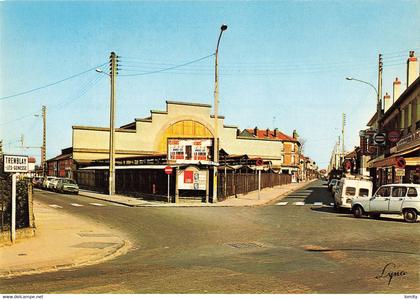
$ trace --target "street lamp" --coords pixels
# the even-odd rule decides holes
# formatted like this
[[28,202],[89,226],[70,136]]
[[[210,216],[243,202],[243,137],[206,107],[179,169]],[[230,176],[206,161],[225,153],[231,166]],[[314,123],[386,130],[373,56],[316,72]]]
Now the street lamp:
[[355,81],[363,83],[368,85],[372,87],[374,90],[376,94],[377,98],[377,128],[379,131],[380,127],[380,122],[382,106],[381,98],[379,94],[378,90],[372,83],[358,79],[351,77],[346,77],[346,80]]
[[219,91],[218,84],[218,51],[221,38],[223,32],[228,29],[227,25],[223,24],[220,28],[220,32],[217,43],[215,54],[215,78],[214,101],[214,156],[213,160],[214,160],[213,183],[213,203],[217,202],[218,199],[217,194],[217,169],[219,158],[218,124],[218,95]]

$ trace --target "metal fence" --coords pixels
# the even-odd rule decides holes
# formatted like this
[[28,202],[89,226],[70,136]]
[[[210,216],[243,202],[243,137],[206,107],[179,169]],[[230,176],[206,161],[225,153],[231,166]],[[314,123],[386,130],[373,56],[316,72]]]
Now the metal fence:
[[[218,194],[219,198],[224,198],[235,195],[240,194],[245,194],[252,191],[258,190],[258,173],[236,173],[232,172],[228,173],[222,173],[218,172]],[[291,183],[291,175],[285,174],[281,174],[266,172],[261,172],[261,189],[269,187],[273,187],[279,185],[283,185]]]
[[[131,169],[120,169],[116,171],[116,193],[118,194],[136,197],[143,197],[148,199],[166,201],[167,199],[167,175],[160,169],[149,169],[145,170]],[[258,189],[258,172],[246,173],[238,173],[232,172],[224,173],[218,172],[218,197],[223,200],[224,198],[238,194],[244,194]],[[75,172],[75,178],[80,188],[103,193],[107,193],[108,189],[108,170],[79,170]],[[291,183],[291,175],[268,172],[261,172],[261,188],[272,187]],[[180,192],[180,197],[186,198],[205,199],[205,192],[197,190],[184,190]],[[175,193],[175,175],[170,175],[170,194],[172,199]],[[212,194],[212,183],[210,179],[209,191],[210,201]]]
[[[115,192],[118,194],[135,197],[145,197],[156,200],[167,201],[167,175],[160,169],[149,169],[145,170],[129,169],[120,169],[116,171],[115,186]],[[104,193],[108,192],[108,170],[79,170],[75,172],[75,179],[81,189],[84,189]],[[173,196],[175,183],[174,182],[174,176],[170,176],[171,197]]]

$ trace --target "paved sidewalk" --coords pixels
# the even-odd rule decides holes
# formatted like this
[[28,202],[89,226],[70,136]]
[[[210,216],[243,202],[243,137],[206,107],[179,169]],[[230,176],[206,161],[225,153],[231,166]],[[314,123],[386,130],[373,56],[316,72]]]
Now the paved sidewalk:
[[103,225],[88,221],[56,209],[51,208],[38,202],[34,202],[34,208],[36,229],[35,237],[16,241],[13,245],[7,244],[0,247],[0,277],[7,277],[53,271],[98,263],[113,258],[126,252],[131,246],[124,235]]
[[270,204],[281,199],[283,197],[292,192],[301,188],[302,188],[313,181],[306,181],[308,182],[293,183],[286,185],[276,186],[272,188],[266,188],[261,190],[260,199],[258,199],[258,191],[253,191],[246,194],[238,195],[236,199],[234,196],[230,197],[223,201],[214,204],[210,203],[192,202],[168,203],[161,201],[146,200],[143,198],[136,198],[119,195],[108,195],[92,192],[85,190],[80,191],[79,195],[88,197],[100,200],[107,201],[133,207],[224,207],[247,206],[257,206]]

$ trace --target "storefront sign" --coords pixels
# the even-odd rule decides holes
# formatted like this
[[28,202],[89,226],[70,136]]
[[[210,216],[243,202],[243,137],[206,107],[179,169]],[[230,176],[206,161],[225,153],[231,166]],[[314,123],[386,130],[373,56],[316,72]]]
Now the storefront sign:
[[13,173],[27,172],[29,171],[28,160],[28,156],[10,155],[5,155],[3,156],[4,166],[4,172],[15,172]]
[[388,132],[388,140],[393,143],[395,143],[399,141],[400,139],[400,132],[395,130]]
[[188,168],[181,172],[179,176],[178,181],[179,184],[178,189],[183,190],[206,190],[207,171],[205,170],[199,170],[198,168],[194,167],[188,167]]
[[396,169],[395,172],[396,176],[401,176],[399,177],[405,176],[405,169]]
[[168,139],[168,160],[173,161],[176,163],[182,163],[197,164],[202,161],[210,161],[212,144],[212,140],[208,139]]
[[402,139],[397,143],[397,147],[398,149],[402,146],[416,140],[420,139],[420,129],[415,132],[407,135],[406,137]]

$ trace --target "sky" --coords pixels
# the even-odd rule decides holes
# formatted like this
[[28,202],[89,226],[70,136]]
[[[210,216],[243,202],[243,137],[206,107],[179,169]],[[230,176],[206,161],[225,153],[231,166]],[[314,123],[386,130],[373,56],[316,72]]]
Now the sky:
[[[420,1],[188,1],[44,2],[13,2],[5,1],[0,3],[0,134],[5,152],[35,156],[39,162],[42,139],[42,121],[40,117],[42,104],[47,107],[47,159],[60,154],[62,148],[71,147],[72,125],[109,126],[109,101],[110,85],[108,76],[94,71],[99,67],[107,72],[110,52],[114,51],[119,57],[119,73],[116,80],[116,124],[120,126],[142,117],[148,117],[151,110],[165,110],[165,100],[171,100],[213,104],[214,76],[214,53],[221,24],[228,24],[228,29],[223,34],[219,50],[219,114],[225,116],[225,124],[238,126],[242,129],[257,127],[263,129],[276,127],[290,136],[294,128],[305,141],[304,152],[324,168],[328,164],[332,150],[341,132],[342,113],[346,113],[345,150],[352,150],[359,142],[358,134],[376,110],[376,93],[369,85],[344,79],[349,76],[377,84],[378,53],[382,53],[384,58],[383,91],[392,94],[392,81],[399,76],[404,88],[406,83],[406,62],[409,50],[420,52]],[[18,96],[14,95],[51,84],[79,73],[84,73],[68,80]],[[197,62],[166,71],[164,69],[201,59]],[[21,135],[25,148],[21,148]]]

